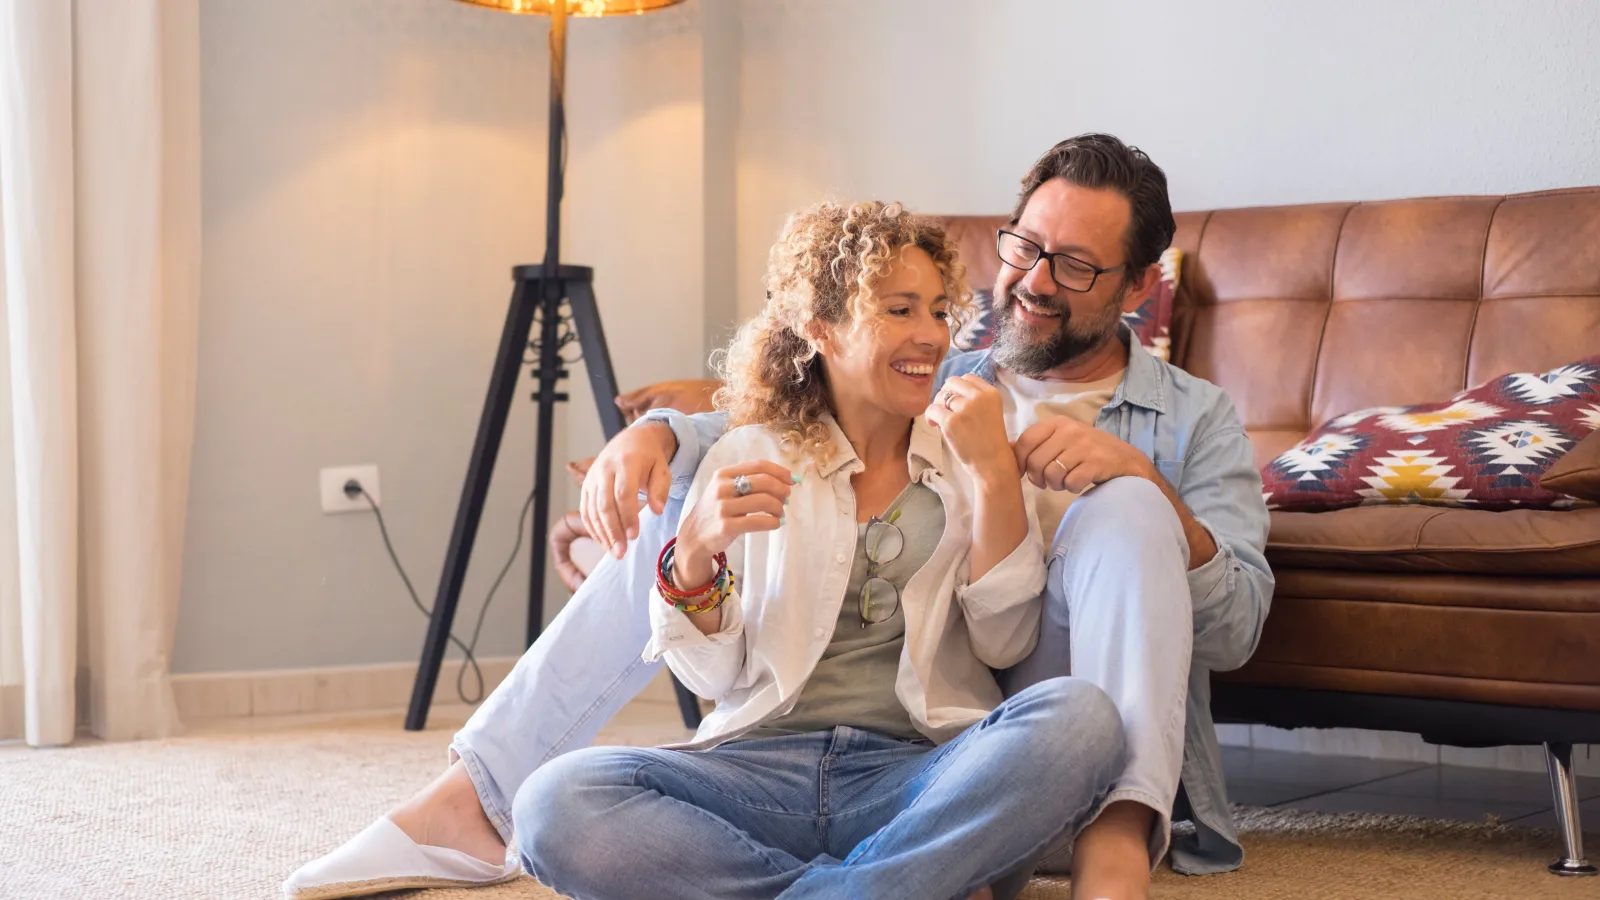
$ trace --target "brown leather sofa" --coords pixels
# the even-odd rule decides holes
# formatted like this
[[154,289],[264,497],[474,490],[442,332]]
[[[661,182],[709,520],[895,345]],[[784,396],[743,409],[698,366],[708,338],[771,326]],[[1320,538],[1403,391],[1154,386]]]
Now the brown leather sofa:
[[[1263,464],[1333,415],[1368,407],[1437,401],[1509,371],[1541,371],[1600,352],[1600,187],[1510,196],[1434,198],[1180,213],[1175,243],[1185,254],[1173,322],[1173,362],[1229,391]],[[1432,742],[1465,746],[1546,744],[1570,861],[1582,858],[1570,745],[1600,742],[1600,510],[1494,512],[1415,506],[1363,508],[1324,513],[1273,513],[1267,554],[1278,583],[1259,649],[1244,669],[1217,675],[1213,707],[1219,722],[1249,722],[1285,727],[1354,727],[1413,732]],[[974,287],[991,286],[998,266],[992,236],[1004,217],[950,218]]]

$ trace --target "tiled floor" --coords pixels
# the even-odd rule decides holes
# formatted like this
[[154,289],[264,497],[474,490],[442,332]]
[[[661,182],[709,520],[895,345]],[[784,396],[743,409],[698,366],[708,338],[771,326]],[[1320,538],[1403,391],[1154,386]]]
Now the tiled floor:
[[[1554,827],[1553,802],[1547,775],[1536,773],[1345,757],[1317,756],[1290,752],[1224,747],[1223,756],[1230,798],[1237,803],[1331,812],[1375,812],[1480,822],[1491,816],[1497,821],[1549,828]],[[1586,832],[1600,830],[1600,778],[1579,778],[1579,793]]]

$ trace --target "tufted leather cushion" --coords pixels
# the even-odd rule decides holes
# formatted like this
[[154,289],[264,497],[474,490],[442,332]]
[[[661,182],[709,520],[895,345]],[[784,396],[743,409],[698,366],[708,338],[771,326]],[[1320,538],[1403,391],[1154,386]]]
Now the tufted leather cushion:
[[[1255,444],[1257,465],[1266,463],[1308,435],[1314,424],[1362,408],[1419,404],[1445,398],[1507,372],[1543,371],[1600,352],[1600,187],[1505,196],[1428,198],[1364,203],[1337,203],[1177,213],[1173,245],[1184,252],[1182,279],[1173,305],[1172,360],[1227,390]],[[946,219],[975,288],[991,288],[1000,264],[992,249],[994,230],[1006,223],[1004,216],[959,216]]]

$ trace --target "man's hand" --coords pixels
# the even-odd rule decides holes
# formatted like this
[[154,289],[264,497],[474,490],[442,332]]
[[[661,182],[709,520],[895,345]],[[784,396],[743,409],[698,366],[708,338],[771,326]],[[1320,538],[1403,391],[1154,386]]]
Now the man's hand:
[[1039,488],[1081,493],[1094,485],[1120,476],[1134,476],[1156,481],[1156,472],[1149,459],[1129,444],[1103,431],[1062,416],[1039,422],[1026,429],[1013,444],[1016,463],[1020,471]]
[[655,383],[618,396],[614,401],[630,424],[650,410],[658,408],[671,408],[687,414],[713,411],[711,396],[723,385],[719,380],[687,379]]
[[976,376],[968,374],[949,378],[929,406],[926,415],[931,424],[938,428],[957,459],[979,483],[991,485],[1019,482],[1019,469],[1006,435],[1002,400],[998,388]]
[[638,536],[638,495],[641,489],[646,490],[648,506],[658,515],[664,510],[671,482],[670,459],[676,451],[676,439],[668,425],[653,422],[639,427],[629,427],[613,438],[593,461],[584,478],[580,502],[580,514],[587,533],[619,560],[626,553],[627,541]]

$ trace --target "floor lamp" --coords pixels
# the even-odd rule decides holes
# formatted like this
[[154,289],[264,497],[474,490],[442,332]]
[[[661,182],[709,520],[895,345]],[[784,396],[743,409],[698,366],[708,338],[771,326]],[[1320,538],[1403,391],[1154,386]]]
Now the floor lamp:
[[[554,404],[568,398],[556,389],[566,374],[559,348],[574,341],[578,342],[608,440],[626,424],[612,399],[618,394],[593,290],[591,268],[560,264],[560,207],[563,191],[565,131],[564,98],[567,17],[637,14],[673,5],[683,0],[458,0],[465,3],[516,13],[550,15],[549,145],[544,263],[513,268],[514,287],[465,481],[405,723],[407,731],[423,729],[449,637],[510,406],[527,352],[532,353],[539,390],[532,543],[526,640],[530,646],[542,630]],[[698,725],[700,716],[696,698],[680,685],[676,685],[681,713],[689,727]],[[540,324],[537,342],[529,341],[535,320]]]

